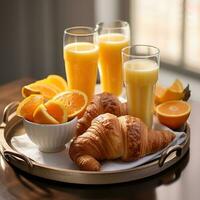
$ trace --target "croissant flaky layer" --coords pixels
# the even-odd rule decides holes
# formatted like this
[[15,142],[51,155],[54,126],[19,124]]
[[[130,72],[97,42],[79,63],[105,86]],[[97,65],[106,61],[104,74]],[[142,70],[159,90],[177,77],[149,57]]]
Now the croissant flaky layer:
[[174,139],[175,135],[168,131],[164,131],[148,130],[147,126],[138,118],[127,115],[119,117],[109,113],[99,115],[93,120],[91,125],[84,134],[81,135],[74,139],[70,146],[69,150],[69,154],[72,160],[78,165],[81,170],[95,171],[99,171],[101,166],[99,161],[106,160],[111,160],[119,158],[124,161],[131,161],[136,160],[144,156],[158,151],[164,148]]
[[91,123],[92,120],[99,115],[105,113],[109,113],[113,114],[117,116],[126,115],[127,113],[127,104],[125,103],[121,103],[117,97],[109,93],[105,92],[103,93],[102,93],[95,95],[93,99],[87,107],[85,112],[83,116],[78,120],[77,127],[77,136],[82,134],[83,133],[90,127]]

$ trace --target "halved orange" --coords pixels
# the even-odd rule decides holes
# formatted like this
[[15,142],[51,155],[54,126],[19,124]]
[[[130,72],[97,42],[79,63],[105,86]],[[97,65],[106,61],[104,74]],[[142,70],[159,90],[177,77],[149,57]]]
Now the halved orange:
[[61,91],[64,91],[68,89],[66,80],[60,76],[58,75],[49,75],[45,80],[49,83],[53,84],[58,87]]
[[173,100],[175,101],[171,101],[165,102],[157,106],[156,109],[157,116],[160,122],[165,125],[173,129],[177,129],[178,128],[186,122],[190,114],[191,110],[191,106],[187,102],[180,100]]
[[34,123],[35,122],[41,124],[59,124],[59,122],[52,116],[48,113],[47,108],[43,105],[45,104],[42,104],[38,106],[35,110],[33,114]]
[[17,115],[23,117],[28,120],[31,121],[33,121],[33,114],[36,108],[43,103],[44,103],[44,97],[41,95],[37,95],[33,94],[31,95],[23,100],[24,101],[21,101],[16,111]]
[[46,108],[48,113],[55,119],[60,123],[62,123],[66,122],[68,118],[67,116],[67,112],[65,108],[65,107],[62,102],[54,100],[50,100],[44,104]]
[[53,96],[53,100],[59,101],[63,103],[67,112],[67,115],[69,119],[71,119],[77,116],[79,119],[82,116],[88,103],[88,98],[86,94],[84,92],[76,90],[72,90],[70,91],[66,91],[59,94],[54,97]]
[[50,99],[57,94],[61,92],[59,89],[52,85],[47,84],[43,81],[38,81],[32,84],[28,85],[27,85],[22,88],[22,96],[25,97],[26,97],[32,94],[40,94],[46,98],[46,99]]

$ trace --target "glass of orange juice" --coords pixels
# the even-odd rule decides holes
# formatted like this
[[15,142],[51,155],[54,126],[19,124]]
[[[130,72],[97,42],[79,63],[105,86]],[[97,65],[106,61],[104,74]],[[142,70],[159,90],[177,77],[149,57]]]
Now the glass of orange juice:
[[65,67],[66,73],[69,89],[76,89],[85,92],[89,100],[91,100],[94,94],[95,87],[96,83],[98,64],[98,54],[99,50],[97,43],[97,36],[98,34],[96,30],[90,27],[79,26],[77,27],[67,28],[64,32],[63,42],[64,54]]
[[158,79],[159,67],[160,56],[160,52],[158,48],[152,46],[146,45],[134,45],[124,48],[122,51],[123,69],[124,81],[126,89],[127,100],[128,106],[128,112],[129,114],[139,118],[150,128],[152,127],[153,118],[154,104],[154,91],[155,85]]
[[99,66],[102,90],[105,92],[109,92],[117,96],[119,96],[122,92],[123,83],[122,70],[122,63],[121,52],[122,48],[123,48],[129,45],[130,37],[130,30],[129,25],[126,21],[114,21],[109,23],[105,23],[101,22],[102,23],[97,24],[97,28],[99,36],[99,42],[98,40],[99,48]]

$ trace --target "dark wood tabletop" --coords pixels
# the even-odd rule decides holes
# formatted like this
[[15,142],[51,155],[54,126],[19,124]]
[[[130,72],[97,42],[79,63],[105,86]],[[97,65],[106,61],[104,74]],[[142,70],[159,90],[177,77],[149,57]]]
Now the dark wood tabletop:
[[[137,199],[144,200],[142,199],[154,200],[159,199],[166,200],[170,199],[175,200],[189,200],[187,199],[195,200],[200,199],[200,133],[199,129],[200,125],[200,102],[194,101],[191,100],[192,110],[189,121],[191,129],[191,139],[189,152],[184,156],[182,160],[167,170],[157,175],[137,181],[121,184],[98,186],[87,186],[62,183],[51,181],[29,175],[9,165],[0,154],[0,199],[12,200],[15,199],[25,200],[30,199],[54,199],[58,200],[63,199],[69,199],[73,200],[84,199],[92,199],[90,200],[99,199]],[[2,115],[3,108],[10,102],[21,99],[21,95],[20,91],[22,86],[32,81],[32,79],[27,78],[12,82],[3,86],[0,86],[0,117]]]

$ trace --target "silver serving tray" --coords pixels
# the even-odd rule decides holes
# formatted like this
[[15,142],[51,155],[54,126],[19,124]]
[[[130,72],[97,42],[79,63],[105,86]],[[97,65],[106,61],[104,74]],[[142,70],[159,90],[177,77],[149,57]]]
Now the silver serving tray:
[[0,126],[0,141],[1,145],[0,151],[4,158],[10,163],[16,167],[32,175],[40,177],[47,179],[52,180],[63,182],[81,184],[110,184],[126,182],[140,179],[154,175],[159,173],[163,171],[173,165],[177,162],[185,155],[189,148],[190,140],[190,129],[188,124],[185,125],[184,129],[187,135],[186,141],[182,145],[178,145],[171,147],[164,151],[159,160],[155,160],[153,161],[131,169],[120,170],[105,172],[97,172],[85,171],[66,169],[51,167],[38,163],[34,161],[30,158],[20,153],[12,146],[11,141],[12,137],[20,134],[24,134],[23,124],[21,118],[17,117],[15,113],[18,102],[13,102],[4,109],[3,115],[3,121]]

